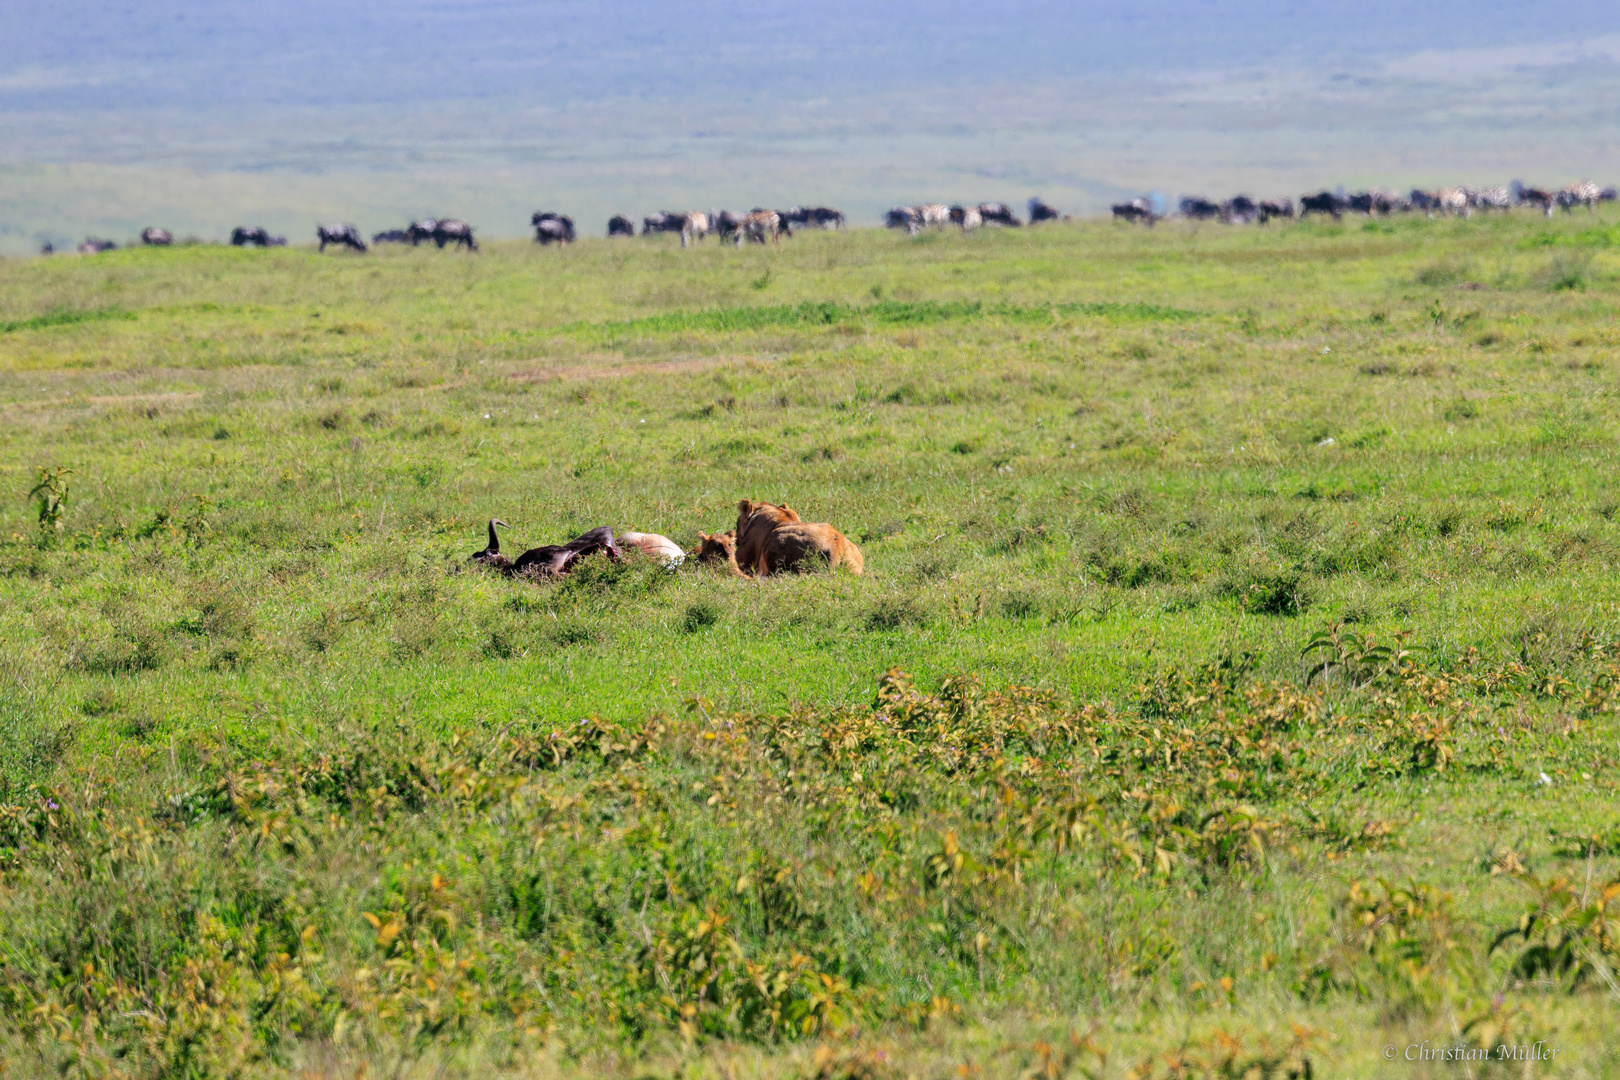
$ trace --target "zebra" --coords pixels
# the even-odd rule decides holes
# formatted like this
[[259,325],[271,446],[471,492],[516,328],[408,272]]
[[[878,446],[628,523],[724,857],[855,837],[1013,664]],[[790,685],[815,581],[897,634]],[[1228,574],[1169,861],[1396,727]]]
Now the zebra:
[[1479,189],[1465,188],[1470,200],[1470,207],[1482,210],[1495,210],[1510,211],[1512,207],[1512,198],[1508,189],[1500,186],[1493,186]]
[[681,229],[681,246],[685,248],[702,241],[710,229],[709,214],[697,211],[686,214]]
[[1435,193],[1435,209],[1441,212],[1470,218],[1472,211],[1472,205],[1467,188],[1450,187],[1441,189]]
[[765,244],[768,236],[771,241],[778,241],[785,231],[791,237],[791,232],[784,229],[780,213],[772,210],[756,209],[738,219],[738,225],[735,235],[735,245],[740,248],[746,240]]
[[1557,205],[1568,213],[1577,205],[1585,205],[1589,213],[1593,213],[1598,202],[1603,200],[1604,191],[1590,181],[1582,181],[1570,185],[1559,191],[1556,196]]

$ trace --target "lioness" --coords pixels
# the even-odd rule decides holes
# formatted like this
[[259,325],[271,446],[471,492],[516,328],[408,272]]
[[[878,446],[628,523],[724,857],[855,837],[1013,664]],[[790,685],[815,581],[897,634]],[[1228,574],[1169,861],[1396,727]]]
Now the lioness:
[[705,565],[726,564],[736,573],[735,551],[736,541],[734,530],[710,535],[699,531],[699,546],[688,555],[700,564]]
[[763,576],[788,570],[803,572],[824,563],[832,570],[843,565],[858,575],[864,571],[864,559],[857,546],[830,524],[804,522],[789,506],[741,500],[736,531],[735,561],[739,568]]

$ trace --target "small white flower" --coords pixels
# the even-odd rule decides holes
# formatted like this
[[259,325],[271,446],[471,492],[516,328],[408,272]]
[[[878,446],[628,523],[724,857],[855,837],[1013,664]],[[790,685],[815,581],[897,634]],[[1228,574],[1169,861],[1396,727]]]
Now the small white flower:
[[1551,786],[1553,782],[1552,778],[1544,772],[1540,772],[1539,783],[1540,785]]
[[1331,348],[1324,346],[1322,349],[1322,353],[1327,354],[1331,352]]
[[647,422],[644,418],[639,420],[639,423],[644,424]]
[[1319,441],[1317,445],[1320,447],[1331,446],[1336,445],[1336,440],[1332,437],[1326,437]]
[[484,419],[488,419],[492,418],[490,414],[486,413],[483,417]]

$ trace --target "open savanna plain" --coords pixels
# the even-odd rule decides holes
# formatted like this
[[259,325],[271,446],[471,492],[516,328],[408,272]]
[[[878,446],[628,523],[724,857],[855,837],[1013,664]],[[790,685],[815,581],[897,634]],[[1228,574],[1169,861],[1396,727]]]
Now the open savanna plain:
[[[1613,1076],[1620,1071],[1620,586],[1619,225],[1576,216],[1326,222],[1267,229],[1090,223],[913,238],[875,231],[803,235],[766,249],[589,240],[565,250],[496,242],[477,254],[401,249],[357,255],[196,247],[0,262],[0,1077],[398,1076],[964,1078]],[[594,559],[555,582],[502,578],[467,561],[500,516],[510,552],[603,526],[663,533],[685,545],[732,525],[741,498],[783,501],[859,543],[866,570],[747,580],[722,569]]]

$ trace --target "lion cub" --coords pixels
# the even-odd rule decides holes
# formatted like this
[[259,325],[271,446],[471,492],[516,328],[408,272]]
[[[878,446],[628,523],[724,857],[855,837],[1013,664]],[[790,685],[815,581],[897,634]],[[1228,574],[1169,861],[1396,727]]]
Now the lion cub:
[[735,540],[735,563],[744,571],[764,576],[789,570],[801,572],[825,565],[832,569],[844,566],[858,575],[864,571],[864,559],[857,546],[829,523],[805,523],[789,506],[743,500],[739,504]]

